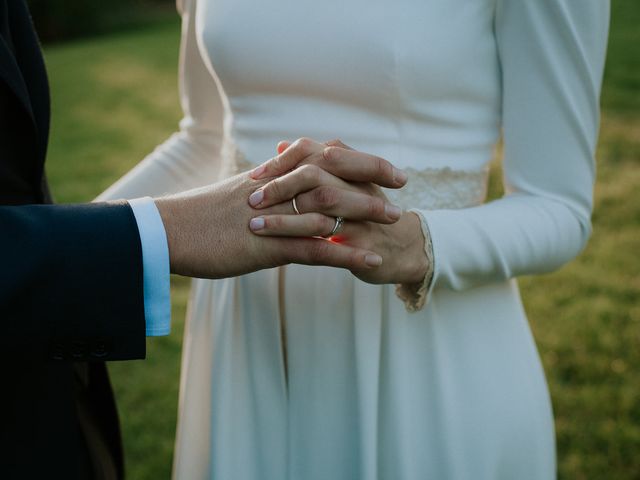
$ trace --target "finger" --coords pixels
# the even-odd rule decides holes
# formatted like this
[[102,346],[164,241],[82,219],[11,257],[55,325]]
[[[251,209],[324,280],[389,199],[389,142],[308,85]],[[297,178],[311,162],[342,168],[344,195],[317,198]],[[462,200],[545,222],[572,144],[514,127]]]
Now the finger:
[[333,242],[327,240],[314,238],[303,238],[299,239],[288,239],[288,243],[286,253],[286,260],[290,263],[296,263],[310,265],[322,265],[350,269],[348,270],[369,269],[379,267],[382,263],[382,257],[374,252],[371,251]]
[[345,144],[340,140],[338,139],[334,139],[324,143],[328,146],[333,146],[351,150],[355,150],[353,148]]
[[402,208],[386,202],[382,198],[358,192],[327,186],[320,186],[308,192],[300,194],[295,198],[298,209],[301,213],[310,212],[316,212],[335,217],[340,216],[352,220],[368,221],[386,224],[395,223],[402,216]]
[[260,215],[297,215],[294,210],[291,202],[285,202],[283,203],[277,204],[260,211]]
[[252,170],[249,174],[251,178],[256,179],[279,176],[295,168],[305,159],[313,154],[321,156],[325,145],[308,138],[300,138],[292,144],[280,154]]
[[275,178],[267,183],[250,195],[249,200],[249,204],[255,208],[263,208],[291,200],[299,194],[324,185],[356,191],[355,187],[332,175],[316,165],[304,165],[280,177]]
[[333,231],[336,222],[335,218],[326,216],[319,213],[309,213],[300,215],[264,215],[250,219],[250,228],[255,234],[265,236],[313,237],[318,236],[322,237],[326,236]]
[[287,141],[280,141],[277,145],[277,152],[278,154],[282,154],[291,144],[291,142]]
[[[277,154],[281,154],[293,143],[284,139],[283,141],[278,142],[277,147]],[[349,149],[353,150],[352,148],[345,144],[339,139],[335,139],[324,143],[328,146],[335,146]]]
[[[336,222],[336,218],[313,212],[301,215],[283,214],[275,214],[261,215],[250,220],[249,227],[252,232],[261,236],[284,237],[325,237],[333,231]],[[331,238],[332,241],[340,243],[371,234],[371,230],[366,222],[345,220]],[[359,243],[361,247],[364,245]]]
[[399,188],[405,185],[408,178],[405,172],[395,167],[389,162],[383,158],[346,148],[335,146],[329,146],[324,149],[322,161],[319,165],[330,173],[346,180],[361,182],[370,182],[375,183],[381,186],[392,188]]

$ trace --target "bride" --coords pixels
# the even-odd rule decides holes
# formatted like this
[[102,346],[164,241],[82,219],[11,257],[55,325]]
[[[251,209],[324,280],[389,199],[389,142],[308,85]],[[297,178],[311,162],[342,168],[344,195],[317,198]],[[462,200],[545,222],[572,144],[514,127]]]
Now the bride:
[[[187,189],[251,168],[254,178],[284,175],[251,195],[256,214],[250,225],[256,235],[319,235],[341,227],[334,240],[372,248],[383,256],[377,276],[358,278],[347,271],[294,265],[224,280],[194,280],[185,335],[174,475],[180,479],[534,479],[555,478],[555,450],[552,412],[546,383],[514,277],[555,270],[578,254],[589,237],[599,96],[608,27],[609,3],[604,0],[406,0],[396,3],[358,0],[315,2],[308,0],[184,0],[180,79],[184,117],[177,132],[101,197],[108,198],[154,195]],[[349,216],[349,195],[368,187],[315,169],[355,162],[364,155],[375,155],[405,169],[410,179],[403,190],[378,192],[403,208],[402,218],[393,225],[370,224]],[[499,136],[504,139],[504,197],[485,204],[488,165]],[[261,217],[260,207],[286,202],[292,215]],[[280,155],[260,168],[256,166],[273,156],[277,141],[313,137],[280,146]],[[306,181],[308,191],[294,198],[286,192]],[[321,143],[330,138],[343,139],[329,147]],[[316,188],[322,175],[330,187]]]

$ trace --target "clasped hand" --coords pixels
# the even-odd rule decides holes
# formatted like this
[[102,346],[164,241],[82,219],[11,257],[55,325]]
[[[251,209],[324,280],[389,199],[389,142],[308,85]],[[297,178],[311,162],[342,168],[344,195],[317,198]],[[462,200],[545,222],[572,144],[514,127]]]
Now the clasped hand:
[[[340,247],[375,252],[375,263],[363,268],[357,265],[348,268],[359,278],[370,283],[417,283],[423,279],[427,268],[423,237],[418,216],[390,203],[380,187],[401,188],[407,182],[407,175],[382,158],[356,151],[337,140],[323,144],[309,139],[300,139],[292,144],[281,142],[278,146],[278,155],[250,172],[251,178],[258,180],[269,179],[267,183],[256,189],[249,197],[250,206],[259,211],[278,206],[279,212],[262,212],[250,220],[250,228],[256,235],[268,237],[286,237],[305,238],[316,237],[315,241],[327,242]],[[338,216],[346,219],[338,232],[328,240],[318,239],[333,231]],[[294,211],[294,198],[298,211]]]
[[[372,283],[413,283],[421,281],[427,269],[424,241],[417,216],[390,204],[380,187],[401,188],[407,181],[406,175],[385,160],[353,150],[337,141],[323,144],[307,139],[302,139],[290,144],[279,144],[279,154],[251,172],[236,175],[219,183],[155,200],[166,230],[172,272],[192,277],[219,278],[241,275],[257,270],[295,263],[346,268],[363,280]],[[330,239],[319,238],[333,231],[337,216],[345,218],[343,228]],[[292,201],[295,197],[300,214],[294,212]]]

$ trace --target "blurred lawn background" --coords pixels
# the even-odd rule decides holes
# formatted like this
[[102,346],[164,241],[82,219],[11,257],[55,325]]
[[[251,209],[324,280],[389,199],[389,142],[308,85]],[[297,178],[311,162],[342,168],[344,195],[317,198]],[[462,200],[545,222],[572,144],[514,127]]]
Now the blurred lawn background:
[[[598,160],[598,178],[593,236],[586,251],[575,261],[553,275],[521,279],[522,292],[549,381],[556,418],[560,479],[640,479],[640,138],[640,3],[636,0],[613,0],[612,26],[603,98],[603,115]],[[58,202],[88,202],[140,160],[175,129],[180,116],[177,94],[177,62],[180,26],[177,14],[164,12],[128,30],[77,41],[46,46],[45,51],[52,89],[53,119],[47,172]],[[148,340],[148,360],[110,364],[124,431],[128,477],[137,480],[170,478],[176,415],[182,334],[189,284],[185,278],[172,279],[173,331],[169,337]],[[499,166],[495,168],[492,184],[493,195],[499,194]]]

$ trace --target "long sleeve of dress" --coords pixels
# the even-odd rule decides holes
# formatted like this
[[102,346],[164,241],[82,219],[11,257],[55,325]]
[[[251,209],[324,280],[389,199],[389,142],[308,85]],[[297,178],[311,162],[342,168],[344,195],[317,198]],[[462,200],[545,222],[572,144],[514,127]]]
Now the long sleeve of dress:
[[552,271],[576,256],[585,245],[591,230],[592,195],[595,172],[594,154],[599,124],[599,98],[608,31],[609,2],[605,0],[496,0],[495,34],[501,69],[502,91],[502,121],[504,144],[504,182],[506,194],[501,199],[476,207],[458,210],[420,210],[433,246],[435,269],[431,286],[461,290],[483,283],[502,280],[521,275]]
[[182,15],[182,34],[179,71],[180,77],[180,97],[184,116],[180,123],[180,130],[159,146],[134,168],[98,197],[98,202],[118,198],[127,198],[168,194],[205,185],[216,180],[220,171],[224,108],[217,82],[205,63],[197,40],[195,18],[195,1],[187,1],[177,5]]

